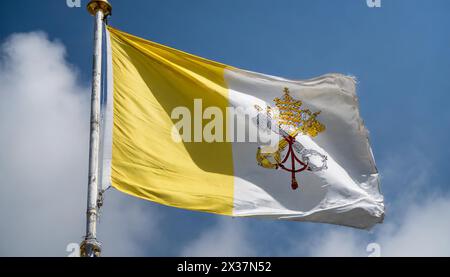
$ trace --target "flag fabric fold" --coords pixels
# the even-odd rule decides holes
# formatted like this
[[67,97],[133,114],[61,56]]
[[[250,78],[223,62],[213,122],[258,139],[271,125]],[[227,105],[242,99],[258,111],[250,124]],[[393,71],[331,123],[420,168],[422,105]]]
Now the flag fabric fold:
[[368,139],[368,133],[360,116],[354,78],[338,74],[328,74],[310,80],[295,81],[239,69],[199,57],[128,34],[107,26],[107,64],[108,68],[106,104],[104,108],[102,186],[110,185],[125,193],[162,204],[180,208],[232,216],[242,216],[329,223],[367,229],[383,220],[384,206],[379,184],[379,177]]

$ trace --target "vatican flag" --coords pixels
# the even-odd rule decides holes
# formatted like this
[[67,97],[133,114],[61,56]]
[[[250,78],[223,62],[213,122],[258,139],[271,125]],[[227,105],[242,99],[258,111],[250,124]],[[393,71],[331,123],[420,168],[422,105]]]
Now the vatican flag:
[[384,205],[379,186],[379,178],[368,138],[368,133],[360,116],[354,78],[338,74],[329,74],[307,80],[291,80],[243,70],[199,57],[128,34],[107,26],[107,89],[103,119],[103,165],[102,184],[104,188],[110,185],[124,193],[165,205],[186,209],[238,217],[252,217],[329,223],[367,229],[383,221]]

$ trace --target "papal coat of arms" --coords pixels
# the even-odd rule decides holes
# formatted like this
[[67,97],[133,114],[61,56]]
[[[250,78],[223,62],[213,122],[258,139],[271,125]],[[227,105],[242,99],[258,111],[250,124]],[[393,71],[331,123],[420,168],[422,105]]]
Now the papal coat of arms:
[[[270,169],[280,169],[291,173],[291,186],[294,191],[300,186],[296,179],[296,174],[305,170],[312,171],[327,170],[327,157],[324,155],[314,150],[305,148],[296,138],[301,135],[305,135],[313,137],[326,130],[325,126],[316,119],[321,111],[313,112],[308,109],[302,109],[303,101],[294,99],[290,94],[289,89],[285,87],[283,97],[274,99],[275,107],[267,106],[265,110],[256,104],[254,108],[258,111],[257,124],[259,128],[267,128],[275,132],[283,138],[278,143],[277,147],[265,146],[259,146],[257,150],[256,157],[259,166]],[[261,126],[262,118],[265,119],[265,126]]]

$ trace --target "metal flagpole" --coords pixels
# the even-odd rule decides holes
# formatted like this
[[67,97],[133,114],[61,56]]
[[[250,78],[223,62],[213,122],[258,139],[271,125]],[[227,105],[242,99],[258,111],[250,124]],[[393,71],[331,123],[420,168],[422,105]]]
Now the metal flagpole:
[[99,257],[101,252],[100,244],[97,240],[96,235],[96,228],[98,205],[98,179],[99,163],[100,129],[100,102],[101,80],[102,58],[102,41],[103,21],[107,16],[111,14],[112,7],[107,0],[91,0],[87,6],[88,12],[95,17],[94,38],[93,72],[92,81],[91,107],[90,130],[89,172],[87,208],[86,235],[80,247],[80,255],[83,257]]

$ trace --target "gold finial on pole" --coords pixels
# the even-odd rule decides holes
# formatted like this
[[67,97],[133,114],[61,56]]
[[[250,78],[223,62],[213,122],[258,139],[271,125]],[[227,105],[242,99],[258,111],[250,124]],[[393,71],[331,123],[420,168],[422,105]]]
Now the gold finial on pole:
[[91,0],[87,5],[87,9],[90,14],[94,16],[95,16],[97,11],[100,10],[102,11],[105,17],[111,15],[112,9],[112,7],[110,3],[106,0]]

